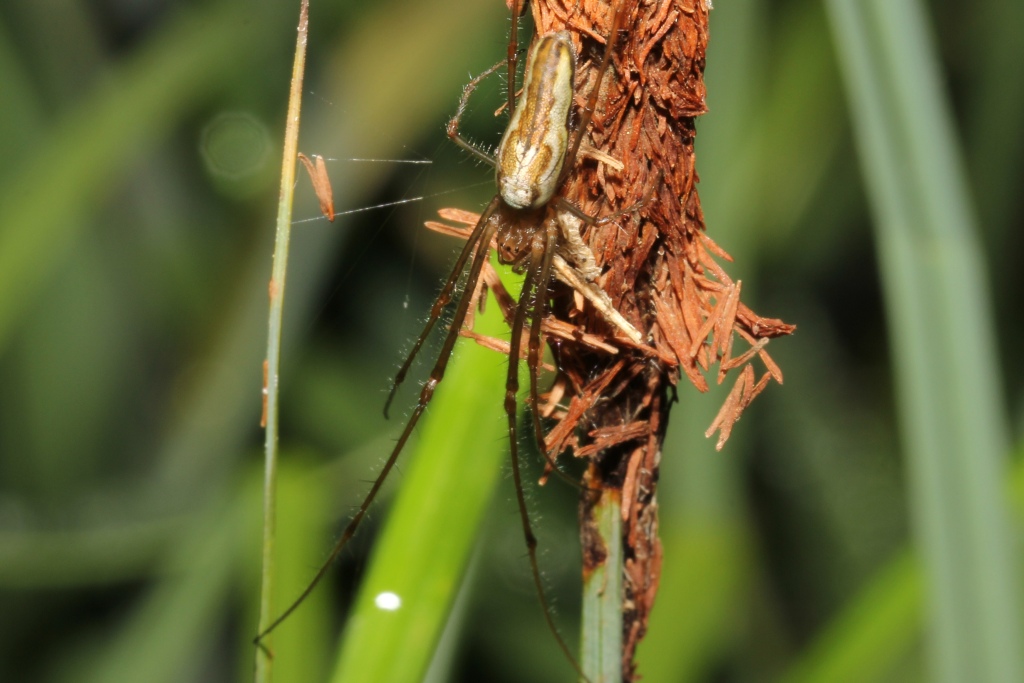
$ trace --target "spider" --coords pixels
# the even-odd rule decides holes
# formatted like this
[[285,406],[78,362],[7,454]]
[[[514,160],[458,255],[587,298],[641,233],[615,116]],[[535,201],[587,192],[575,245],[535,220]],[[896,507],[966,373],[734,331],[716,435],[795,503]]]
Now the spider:
[[[573,169],[596,104],[625,12],[623,0],[616,2],[612,24],[594,84],[573,132],[572,124],[576,55],[567,30],[537,36],[527,56],[522,94],[516,102],[517,26],[523,0],[515,0],[508,56],[469,82],[465,87],[457,109],[447,127],[448,136],[459,146],[495,168],[498,192],[487,205],[472,230],[434,304],[423,329],[395,378],[385,405],[385,416],[396,392],[445,308],[458,297],[456,308],[440,352],[405,427],[374,483],[320,570],[298,599],[257,637],[257,643],[293,612],[315,587],[358,528],[441,381],[472,303],[493,239],[501,262],[526,275],[512,321],[504,406],[507,415],[511,461],[516,497],[535,587],[549,627],[564,654],[582,676],[579,666],[554,625],[538,567],[535,536],[532,530],[522,486],[518,452],[517,397],[519,390],[518,368],[524,334],[528,331],[529,402],[533,409],[533,427],[544,457],[554,465],[543,443],[539,414],[538,379],[541,355],[542,322],[548,312],[550,283],[556,275],[589,299],[608,321],[636,346],[642,336],[615,310],[606,294],[592,282],[600,272],[579,233],[582,222],[604,222],[636,210],[637,206],[596,220],[586,215],[557,193]],[[511,118],[494,157],[462,138],[458,129],[471,95],[481,81],[506,64],[508,68],[508,109]],[[588,155],[603,160],[599,151],[587,150]],[[455,295],[462,281],[461,298]]]

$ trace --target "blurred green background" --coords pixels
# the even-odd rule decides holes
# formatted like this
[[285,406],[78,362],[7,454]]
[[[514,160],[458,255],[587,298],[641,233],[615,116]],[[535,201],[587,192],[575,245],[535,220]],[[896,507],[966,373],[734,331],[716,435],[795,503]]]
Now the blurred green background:
[[[770,346],[787,379],[755,401],[721,454],[702,435],[723,398],[681,388],[663,455],[660,491],[665,560],[661,594],[638,662],[645,681],[1021,680],[1017,545],[1024,514],[1020,445],[1024,364],[1019,359],[1022,236],[1024,4],[983,1],[720,0],[712,13],[707,72],[709,114],[698,121],[698,165],[709,234],[737,259],[727,267],[756,311],[799,325],[797,333]],[[277,179],[298,2],[225,2],[9,0],[0,7],[0,501],[0,681],[250,681],[259,574],[261,472],[260,389]],[[300,151],[327,156],[339,212],[426,194],[418,203],[296,224],[285,311],[278,598],[282,608],[310,577],[386,455],[415,392],[409,382],[389,423],[380,413],[390,379],[418,330],[457,245],[420,227],[441,207],[479,208],[492,194],[491,173],[455,151],[442,132],[465,81],[504,55],[509,16],[501,0],[313,2]],[[501,438],[502,359],[486,351],[451,383],[481,391],[471,410],[432,409],[418,450],[495,463],[478,484],[482,521],[419,541],[441,553],[448,536],[465,532],[469,568],[452,567],[447,595],[458,594],[450,620],[439,599],[435,621],[446,628],[374,657],[423,660],[408,680],[568,681],[572,673],[546,630],[532,590]],[[421,454],[410,451],[332,578],[275,636],[277,681],[340,680],[336,643],[389,504]],[[565,637],[577,638],[579,567],[574,491],[557,482],[531,491],[544,571]],[[497,80],[482,90],[466,129],[473,140],[495,144],[501,128],[488,114],[502,99]],[[295,218],[316,218],[318,207],[304,175],[299,178]],[[354,158],[430,161],[419,165],[347,160]],[[462,428],[462,452],[444,440]]]

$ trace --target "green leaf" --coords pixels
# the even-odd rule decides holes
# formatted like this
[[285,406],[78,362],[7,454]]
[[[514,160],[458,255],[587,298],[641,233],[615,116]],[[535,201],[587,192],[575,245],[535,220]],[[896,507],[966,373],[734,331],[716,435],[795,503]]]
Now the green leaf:
[[[501,399],[506,369],[502,356],[464,340],[457,345],[455,355],[421,426],[422,434],[414,450],[406,455],[401,487],[383,533],[377,541],[369,571],[361,587],[353,612],[347,621],[333,681],[408,683],[423,680],[459,588],[504,459],[506,426]],[[500,334],[506,327],[496,306],[490,306],[487,313],[477,318],[477,330],[484,334]]]
[[931,665],[938,681],[1024,680],[1019,613],[1018,570],[1002,487],[1008,446],[985,271],[954,128],[926,18],[918,1],[828,0],[863,170],[872,206],[894,358],[900,416],[907,456],[916,535],[921,547],[927,586]]

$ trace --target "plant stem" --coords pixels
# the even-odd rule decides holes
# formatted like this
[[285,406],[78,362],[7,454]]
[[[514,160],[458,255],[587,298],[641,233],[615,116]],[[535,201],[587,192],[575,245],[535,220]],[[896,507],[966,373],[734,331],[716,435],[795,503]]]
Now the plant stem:
[[622,670],[622,589],[623,567],[621,511],[621,493],[614,489],[603,489],[586,517],[596,525],[589,530],[594,536],[590,547],[604,547],[606,553],[603,559],[591,566],[589,562],[584,565],[592,570],[584,575],[581,646],[580,660],[584,672],[592,683],[608,683],[621,680]]
[[[263,423],[265,427],[264,522],[260,602],[260,616],[258,632],[262,633],[272,619],[273,563],[275,533],[279,379],[281,333],[295,178],[302,89],[308,33],[308,0],[302,0],[290,92],[282,164],[281,181],[272,272],[269,288],[270,303],[268,329],[267,353],[264,368],[264,408]],[[270,681],[272,659],[268,655],[270,642],[268,638],[264,643],[268,650],[257,649],[255,664],[255,680],[259,683]]]

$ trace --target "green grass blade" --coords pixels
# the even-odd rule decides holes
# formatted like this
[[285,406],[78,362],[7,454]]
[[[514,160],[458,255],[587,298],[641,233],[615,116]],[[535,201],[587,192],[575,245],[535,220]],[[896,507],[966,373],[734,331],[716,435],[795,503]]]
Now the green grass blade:
[[265,432],[264,455],[264,510],[260,612],[258,632],[263,642],[255,654],[255,680],[259,683],[270,682],[273,659],[270,655],[272,645],[271,634],[267,631],[276,618],[273,609],[273,592],[275,577],[275,537],[277,501],[278,437],[282,328],[289,253],[297,160],[300,117],[308,38],[308,0],[302,0],[301,4],[287,112],[275,241],[271,279],[267,345],[264,369],[264,425]]
[[596,521],[596,536],[602,540],[607,553],[603,561],[589,575],[584,577],[583,592],[581,647],[580,663],[584,673],[592,683],[610,683],[622,679],[622,618],[623,603],[622,588],[624,561],[622,549],[621,511],[620,492],[612,490],[604,490],[589,516]]
[[[423,679],[457,593],[504,460],[506,431],[501,398],[506,366],[500,355],[463,340],[460,344],[422,424],[421,438],[405,457],[404,472],[393,475],[401,477],[400,490],[382,536],[378,539],[371,565],[345,629],[333,682],[413,682]],[[486,314],[477,318],[477,331],[498,336],[506,329],[496,306],[490,306]],[[376,606],[377,596],[391,592],[401,600],[400,608],[389,610]]]
[[917,2],[830,0],[828,4],[854,122],[865,180],[875,216],[876,234],[892,342],[901,420],[907,454],[916,535],[921,546],[928,587],[930,656],[936,680],[1024,680],[1024,664],[1021,660],[1017,570],[1000,482],[1007,452],[1007,431],[1000,395],[990,306],[985,288],[985,273],[948,104],[940,88],[941,78],[922,8]]
[[[274,572],[274,604],[271,616],[276,616],[308,585],[311,568],[323,561],[326,542],[332,532],[337,499],[334,477],[321,465],[312,465],[313,457],[303,458],[303,454],[290,450],[282,452],[277,480],[278,494]],[[274,658],[272,676],[274,683],[301,683],[324,680],[329,669],[333,645],[332,622],[333,605],[325,597],[330,591],[324,591],[304,603],[274,635]],[[244,622],[249,628],[240,634],[240,651],[245,653],[240,665],[246,683],[252,681],[253,636],[256,619],[258,587],[262,577],[256,570],[262,550],[262,542],[257,542],[262,524],[262,510],[257,514],[262,502],[262,470],[257,477],[255,466],[247,483],[253,501],[248,506],[252,523],[245,538],[248,545],[243,556],[248,565],[239,567],[243,573],[243,585],[253,610]]]

